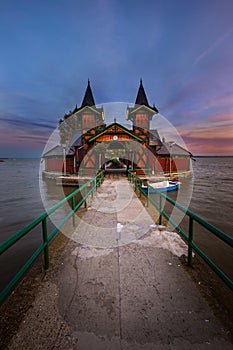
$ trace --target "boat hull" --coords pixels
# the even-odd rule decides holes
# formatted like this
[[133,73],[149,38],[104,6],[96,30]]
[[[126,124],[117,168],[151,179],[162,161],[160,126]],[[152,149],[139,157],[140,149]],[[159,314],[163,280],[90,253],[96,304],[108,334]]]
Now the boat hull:
[[[149,193],[156,193],[157,191],[162,192],[167,192],[177,190],[179,189],[179,183],[175,182],[169,182],[169,186],[163,187],[154,188],[151,186],[149,186]],[[142,189],[143,193],[147,194],[148,192],[148,187],[142,187]]]

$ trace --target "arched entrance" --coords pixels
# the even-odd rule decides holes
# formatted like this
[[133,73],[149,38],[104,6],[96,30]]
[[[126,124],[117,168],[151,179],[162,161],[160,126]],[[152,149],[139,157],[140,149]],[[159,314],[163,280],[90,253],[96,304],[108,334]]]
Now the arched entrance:
[[127,148],[125,142],[121,142],[117,140],[114,140],[107,143],[106,144],[107,148],[105,153],[105,157],[106,163],[105,161],[104,167],[106,174],[111,174],[115,173],[125,175],[127,174],[129,160],[127,158]]
[[122,172],[126,173],[129,168],[148,168],[149,157],[148,156],[148,151],[146,145],[146,138],[140,137],[118,123],[114,123],[97,134],[93,136],[89,133],[84,135],[86,142],[81,150],[82,154],[81,153],[82,162],[81,166],[85,173],[94,174],[100,169],[110,170],[111,168],[118,172],[120,168]]

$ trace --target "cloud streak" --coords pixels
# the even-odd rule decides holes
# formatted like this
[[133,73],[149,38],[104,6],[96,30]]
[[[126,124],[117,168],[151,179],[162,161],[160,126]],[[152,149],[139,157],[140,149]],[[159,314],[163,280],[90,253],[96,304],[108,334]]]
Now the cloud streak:
[[233,113],[231,114],[221,114],[213,115],[207,118],[207,121],[210,122],[227,122],[225,123],[231,122],[233,125]]
[[19,116],[15,116],[8,114],[8,118],[0,117],[0,156],[8,156],[7,152],[7,146],[9,151],[8,152],[12,152],[15,148],[15,155],[18,152],[23,152],[23,154],[33,154],[36,152],[38,155],[41,154],[44,147],[51,133],[54,129],[53,123],[37,122],[28,120]]
[[197,65],[221,45],[224,41],[233,31],[233,26],[231,29],[226,32],[218,38],[217,39],[214,43],[202,52],[196,59],[194,63],[194,65]]
[[203,123],[197,126],[179,128],[180,133],[189,150],[195,155],[233,155],[233,120],[222,120],[219,118],[213,123]]
[[54,125],[51,125],[51,123],[35,122],[31,121],[21,118],[6,119],[0,117],[0,122],[4,123],[5,125],[10,127],[11,126],[13,125],[24,129],[29,129],[32,127],[34,127],[52,130],[54,129]]

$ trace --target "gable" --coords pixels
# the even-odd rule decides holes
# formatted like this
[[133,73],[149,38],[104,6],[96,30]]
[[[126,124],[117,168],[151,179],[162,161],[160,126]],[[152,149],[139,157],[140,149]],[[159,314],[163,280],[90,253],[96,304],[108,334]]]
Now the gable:
[[127,120],[130,119],[131,116],[136,113],[145,113],[146,111],[153,115],[158,113],[158,110],[155,108],[153,108],[149,106],[143,105],[138,105],[140,106],[131,107],[133,108],[128,108],[126,118]]
[[103,112],[102,108],[98,108],[90,106],[86,106],[82,107],[78,109],[77,110],[75,113],[72,114],[77,115],[84,112],[88,112],[95,113],[101,115],[102,119],[104,119]]
[[118,139],[122,141],[122,140],[126,140],[135,139],[141,142],[145,141],[144,140],[138,136],[136,135],[131,131],[121,125],[117,123],[114,123],[105,128],[105,129],[94,136],[90,138],[89,138],[88,142],[91,142],[95,140],[97,141],[97,140],[101,142],[104,141],[111,141],[114,137],[114,135]]

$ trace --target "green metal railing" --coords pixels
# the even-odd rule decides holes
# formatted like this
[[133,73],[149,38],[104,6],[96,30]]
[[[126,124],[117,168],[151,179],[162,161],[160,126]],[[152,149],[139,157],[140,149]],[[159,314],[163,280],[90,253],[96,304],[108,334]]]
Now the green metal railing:
[[[163,216],[168,221],[188,244],[188,265],[192,267],[192,254],[193,250],[202,258],[229,287],[233,290],[233,282],[212,260],[193,242],[194,230],[194,222],[198,223],[203,227],[216,236],[221,240],[231,247],[233,247],[233,239],[222,231],[210,224],[200,217],[191,211],[181,205],[168,196],[153,188],[144,180],[130,170],[128,173],[128,178],[130,182],[134,185],[135,190],[138,189],[141,197],[142,193],[147,199],[147,205],[149,202],[159,211],[159,224],[161,225]],[[163,200],[167,201],[185,214],[189,217],[189,231],[187,235],[163,209]],[[150,188],[154,192],[159,195],[159,205],[150,195]],[[142,185],[147,186],[147,191],[142,191]]]
[[[78,208],[84,203],[86,208],[86,200],[90,194],[93,196],[93,192],[99,187],[103,180],[104,176],[104,172],[102,171],[94,177],[88,181],[79,188],[45,212],[19,231],[14,235],[0,245],[0,255],[6,251],[34,228],[40,224],[42,225],[43,242],[21,268],[11,280],[5,288],[1,291],[0,296],[0,303],[2,303],[15,287],[26,272],[34,262],[38,258],[42,251],[44,252],[44,265],[47,270],[49,266],[49,253],[48,246],[51,241],[56,235],[68,220],[73,216],[73,222],[75,225],[75,217],[74,215]],[[53,231],[48,235],[47,224],[47,218],[59,208],[64,204],[68,202],[71,199],[71,207],[72,209],[69,213]],[[75,204],[75,196],[80,193],[82,194],[81,198],[77,204]]]

